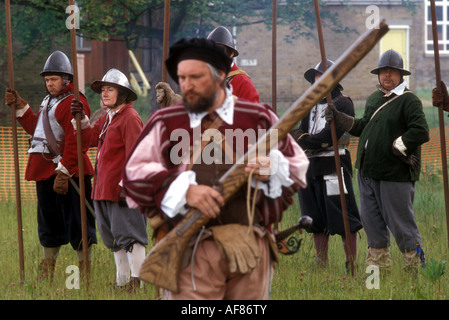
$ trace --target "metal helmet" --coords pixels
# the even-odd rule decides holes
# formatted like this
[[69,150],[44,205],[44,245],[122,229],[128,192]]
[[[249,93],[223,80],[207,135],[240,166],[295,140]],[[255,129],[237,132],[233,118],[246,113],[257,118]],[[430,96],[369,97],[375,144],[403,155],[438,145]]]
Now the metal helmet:
[[234,57],[238,56],[239,54],[238,50],[235,47],[235,45],[234,40],[230,31],[226,28],[222,26],[220,26],[216,28],[208,35],[207,39],[209,39],[214,41],[218,44],[220,44],[228,48],[234,52]]
[[117,87],[124,90],[128,94],[127,101],[129,102],[137,100],[137,95],[132,89],[127,77],[120,71],[114,68],[112,68],[104,75],[101,81],[97,80],[91,84],[91,89],[97,93],[101,93],[101,86],[112,86]]
[[59,51],[55,51],[48,57],[44,66],[43,71],[39,74],[44,77],[48,75],[61,74],[65,74],[73,77],[73,73],[71,64],[69,59],[63,52]]
[[[322,74],[323,74],[323,70],[322,61],[321,61],[313,68],[308,69],[304,74],[305,79],[312,84],[315,82],[315,77],[317,73]],[[332,60],[326,59],[326,66],[327,64],[326,70],[330,68],[334,63]],[[339,84],[337,85],[340,90],[343,90],[343,87]]]
[[[305,79],[311,83],[314,83],[316,74],[316,72],[319,72],[321,74],[323,73],[323,69],[322,62],[320,62],[314,67],[316,68],[311,68],[304,73],[304,75]],[[329,69],[334,63],[334,62],[328,59],[326,61],[327,69]]]
[[387,67],[396,69],[400,71],[402,76],[411,74],[410,71],[403,69],[403,60],[400,54],[396,51],[392,49],[388,50],[388,51],[384,52],[380,58],[378,65],[378,67],[372,70],[371,71],[372,74],[379,74],[380,69]]

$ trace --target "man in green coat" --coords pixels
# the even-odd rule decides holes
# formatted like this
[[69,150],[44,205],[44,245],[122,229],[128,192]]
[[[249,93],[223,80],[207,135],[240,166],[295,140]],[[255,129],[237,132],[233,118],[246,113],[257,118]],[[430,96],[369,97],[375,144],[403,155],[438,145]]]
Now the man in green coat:
[[391,231],[400,250],[403,254],[406,269],[417,270],[421,258],[422,264],[424,260],[420,233],[414,217],[413,205],[415,181],[419,180],[420,168],[421,145],[429,140],[429,131],[421,100],[407,88],[403,77],[411,73],[403,68],[403,60],[399,53],[393,50],[388,50],[381,57],[377,68],[370,72],[379,76],[378,89],[367,98],[363,118],[356,119],[336,110],[334,106],[329,106],[326,111],[326,119],[329,123],[333,119],[337,128],[344,130],[359,138],[356,162],[355,166],[358,170],[358,178],[361,221],[367,236],[368,246],[367,264],[387,268],[391,264],[389,247]]

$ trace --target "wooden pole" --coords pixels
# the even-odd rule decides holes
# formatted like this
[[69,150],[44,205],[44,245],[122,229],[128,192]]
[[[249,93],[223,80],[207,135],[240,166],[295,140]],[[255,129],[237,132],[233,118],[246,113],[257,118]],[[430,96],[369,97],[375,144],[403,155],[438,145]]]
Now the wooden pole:
[[[20,175],[18,153],[18,140],[17,135],[16,112],[15,104],[10,106],[11,112],[11,117],[13,141],[14,164],[15,170],[16,201],[17,221],[19,256],[19,263],[20,279],[23,284],[25,276],[24,273],[24,262],[22,224],[21,194],[20,183]],[[10,3],[9,0],[5,0],[5,10],[6,26],[7,44],[8,64],[9,86],[10,90],[14,90],[14,75],[13,64],[11,18]]]
[[[169,38],[170,16],[170,0],[165,0],[164,9],[164,21],[163,42],[163,49],[162,70],[162,82],[167,82],[167,68],[165,64],[165,60],[168,58],[169,44]],[[166,106],[166,101],[164,100],[161,104],[162,108]]]
[[167,81],[167,69],[165,64],[165,60],[168,58],[169,42],[169,38],[170,16],[170,0],[165,0],[164,11],[164,22],[163,43],[163,51],[162,72],[162,81],[165,82]]
[[[444,120],[443,107],[442,105],[438,107],[439,123],[440,132],[441,154],[443,176],[444,190],[445,205],[446,219],[446,223],[448,239],[448,247],[449,245],[449,199],[448,180],[447,157],[446,150],[445,131]],[[438,38],[435,3],[435,0],[430,0],[431,7],[432,29],[433,40],[434,56],[435,63],[436,83],[437,88],[441,93],[441,73],[440,68],[439,49]]]
[[277,53],[277,4],[276,0],[272,0],[272,107],[275,113],[277,113]]
[[[350,230],[347,211],[346,199],[344,191],[344,187],[339,152],[337,137],[336,132],[335,123],[333,120],[330,125],[331,127],[331,131],[333,148],[335,156],[335,163],[339,186],[341,205],[343,219],[345,232],[346,242],[345,240],[349,253],[350,264],[351,272],[352,276],[354,276],[354,257],[352,245],[350,239]],[[327,60],[325,51],[323,35],[318,0],[314,0],[317,28],[318,32],[321,56],[322,63],[323,73],[327,70]],[[327,103],[330,104],[332,103],[331,93],[329,92],[327,96]]]
[[[82,148],[82,141],[81,130],[76,130],[77,146],[78,162],[79,178],[80,200],[81,227],[82,231],[82,251],[84,264],[83,262],[82,266],[84,269],[84,276],[88,277],[89,272],[88,253],[87,221],[86,213],[85,196],[84,162]],[[78,72],[77,57],[76,34],[75,23],[73,23],[70,29],[71,41],[72,64],[73,74],[74,91],[75,99],[79,101],[80,97],[79,91]],[[76,113],[76,128],[81,128],[81,113]],[[74,0],[69,0],[69,5],[74,7]]]

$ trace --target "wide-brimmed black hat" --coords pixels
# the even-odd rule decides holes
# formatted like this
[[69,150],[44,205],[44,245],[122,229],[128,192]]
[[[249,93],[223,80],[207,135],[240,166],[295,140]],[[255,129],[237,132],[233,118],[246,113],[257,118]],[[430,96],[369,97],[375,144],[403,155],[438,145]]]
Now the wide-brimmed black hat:
[[172,79],[178,83],[177,68],[179,62],[189,59],[200,60],[210,64],[216,68],[223,71],[227,74],[230,71],[232,60],[225,52],[224,47],[219,45],[213,40],[202,38],[193,38],[189,39],[181,39],[171,46],[169,51],[169,55],[166,61],[167,70]]

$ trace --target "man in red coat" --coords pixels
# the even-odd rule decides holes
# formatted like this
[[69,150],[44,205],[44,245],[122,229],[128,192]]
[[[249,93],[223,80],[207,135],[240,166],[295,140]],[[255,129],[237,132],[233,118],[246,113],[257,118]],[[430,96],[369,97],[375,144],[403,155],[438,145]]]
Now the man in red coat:
[[[82,251],[82,239],[79,195],[72,183],[79,186],[79,178],[77,152],[77,143],[71,122],[72,116],[70,108],[73,97],[73,77],[71,64],[67,56],[62,51],[55,51],[48,58],[40,75],[44,78],[47,93],[36,115],[26,101],[20,97],[17,91],[8,89],[5,96],[6,104],[16,108],[16,119],[28,134],[32,136],[25,176],[27,181],[36,181],[36,186],[38,203],[37,208],[38,232],[40,242],[43,247],[43,258],[41,264],[42,276],[52,278],[57,257],[61,246],[70,243],[72,247],[77,253],[80,264],[84,263]],[[83,153],[85,180],[86,200],[92,203],[90,198],[91,182],[90,178],[94,170],[84,148]],[[94,217],[86,207],[87,217],[88,240],[89,250],[91,244],[97,243]],[[90,108],[85,97],[81,95],[81,99],[85,107],[85,113],[90,115]]]
[[[237,66],[233,59],[239,55],[238,51],[235,47],[234,41],[232,35],[228,29],[222,26],[219,26],[212,31],[207,38],[207,39],[215,41],[219,45],[225,48],[226,54],[232,59],[230,71],[227,73],[226,80],[226,84],[232,90],[232,94],[238,97],[255,103],[259,103],[259,95],[248,74]],[[161,82],[156,85],[157,102],[161,104],[165,101],[165,106],[173,105],[181,102],[182,98],[181,95],[175,93],[170,87],[168,83]]]

